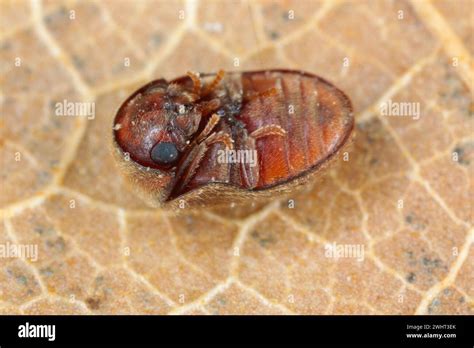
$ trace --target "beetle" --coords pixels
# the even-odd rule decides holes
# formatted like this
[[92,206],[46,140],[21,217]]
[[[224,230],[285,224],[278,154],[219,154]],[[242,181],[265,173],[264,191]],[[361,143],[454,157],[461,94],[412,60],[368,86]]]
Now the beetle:
[[313,179],[350,141],[354,123],[353,110],[350,100],[343,92],[321,77],[303,71],[291,70],[270,70],[235,72],[220,72],[205,74],[190,72],[171,81],[163,79],[154,80],[140,88],[127,98],[119,108],[114,119],[113,134],[114,154],[125,176],[151,206],[202,206],[272,197],[287,193]]

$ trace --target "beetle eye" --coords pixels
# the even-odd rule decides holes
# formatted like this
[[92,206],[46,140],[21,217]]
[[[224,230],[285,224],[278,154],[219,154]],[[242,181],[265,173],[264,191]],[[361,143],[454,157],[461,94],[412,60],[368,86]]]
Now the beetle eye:
[[156,144],[151,151],[151,158],[155,163],[160,164],[170,164],[174,162],[178,157],[178,151],[174,143],[168,142],[162,142]]

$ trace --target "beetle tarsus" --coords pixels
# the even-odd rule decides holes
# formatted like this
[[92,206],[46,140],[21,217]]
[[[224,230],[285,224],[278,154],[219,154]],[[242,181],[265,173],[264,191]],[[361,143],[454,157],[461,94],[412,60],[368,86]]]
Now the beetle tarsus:
[[198,97],[196,99],[200,98],[201,94],[201,82],[199,74],[191,71],[188,71],[187,74],[191,79],[193,83],[193,89],[192,93]]
[[269,125],[267,125],[259,128],[252,132],[249,136],[255,139],[258,139],[267,136],[275,135],[280,136],[286,136],[286,132],[281,126],[273,124]]
[[277,88],[273,87],[269,89],[261,92],[248,94],[244,98],[244,102],[248,103],[249,102],[259,98],[265,98],[279,94]]
[[207,137],[217,124],[219,122],[220,118],[220,116],[214,113],[209,120],[202,132],[200,133],[196,139],[196,142],[199,143]]
[[233,145],[234,141],[233,140],[229,134],[222,131],[216,133],[214,133],[204,140],[204,144],[205,142],[207,146],[216,143],[221,142],[225,145],[227,150],[232,150],[234,146]]
[[204,90],[201,95],[201,97],[207,96],[209,94],[214,90],[221,81],[223,78],[225,74],[224,70],[219,70],[212,82],[204,88]]
[[219,108],[221,107],[221,101],[217,98],[216,98],[209,101],[205,101],[198,104],[198,107],[201,113],[204,117],[215,111]]
[[178,184],[175,189],[178,193],[179,192],[184,189],[191,180],[195,174],[201,163],[210,145],[221,142],[225,145],[227,150],[233,150],[233,141],[229,134],[222,131],[212,134],[206,138],[196,146],[192,148],[187,157],[183,162],[181,168],[176,177]]

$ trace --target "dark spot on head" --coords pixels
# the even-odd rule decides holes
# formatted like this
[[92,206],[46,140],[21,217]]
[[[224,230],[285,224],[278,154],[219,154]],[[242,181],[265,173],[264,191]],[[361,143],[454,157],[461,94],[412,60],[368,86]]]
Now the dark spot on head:
[[170,164],[176,161],[178,157],[178,151],[175,144],[170,142],[160,142],[155,145],[152,149],[150,154],[151,158],[155,163],[159,164],[163,164],[165,165]]

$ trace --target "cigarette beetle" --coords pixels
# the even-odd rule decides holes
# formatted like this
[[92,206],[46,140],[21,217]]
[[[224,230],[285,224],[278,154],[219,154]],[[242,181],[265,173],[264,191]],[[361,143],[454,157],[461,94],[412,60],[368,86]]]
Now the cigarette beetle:
[[302,71],[282,70],[265,70],[245,72],[220,72],[213,74],[201,74],[190,72],[169,82],[164,79],[155,80],[138,89],[121,105],[115,117],[113,138],[116,158],[124,174],[138,191],[152,206],[212,205],[273,196],[290,192],[296,187],[309,181],[328,164],[350,139],[354,124],[351,102],[344,93],[322,78]]

